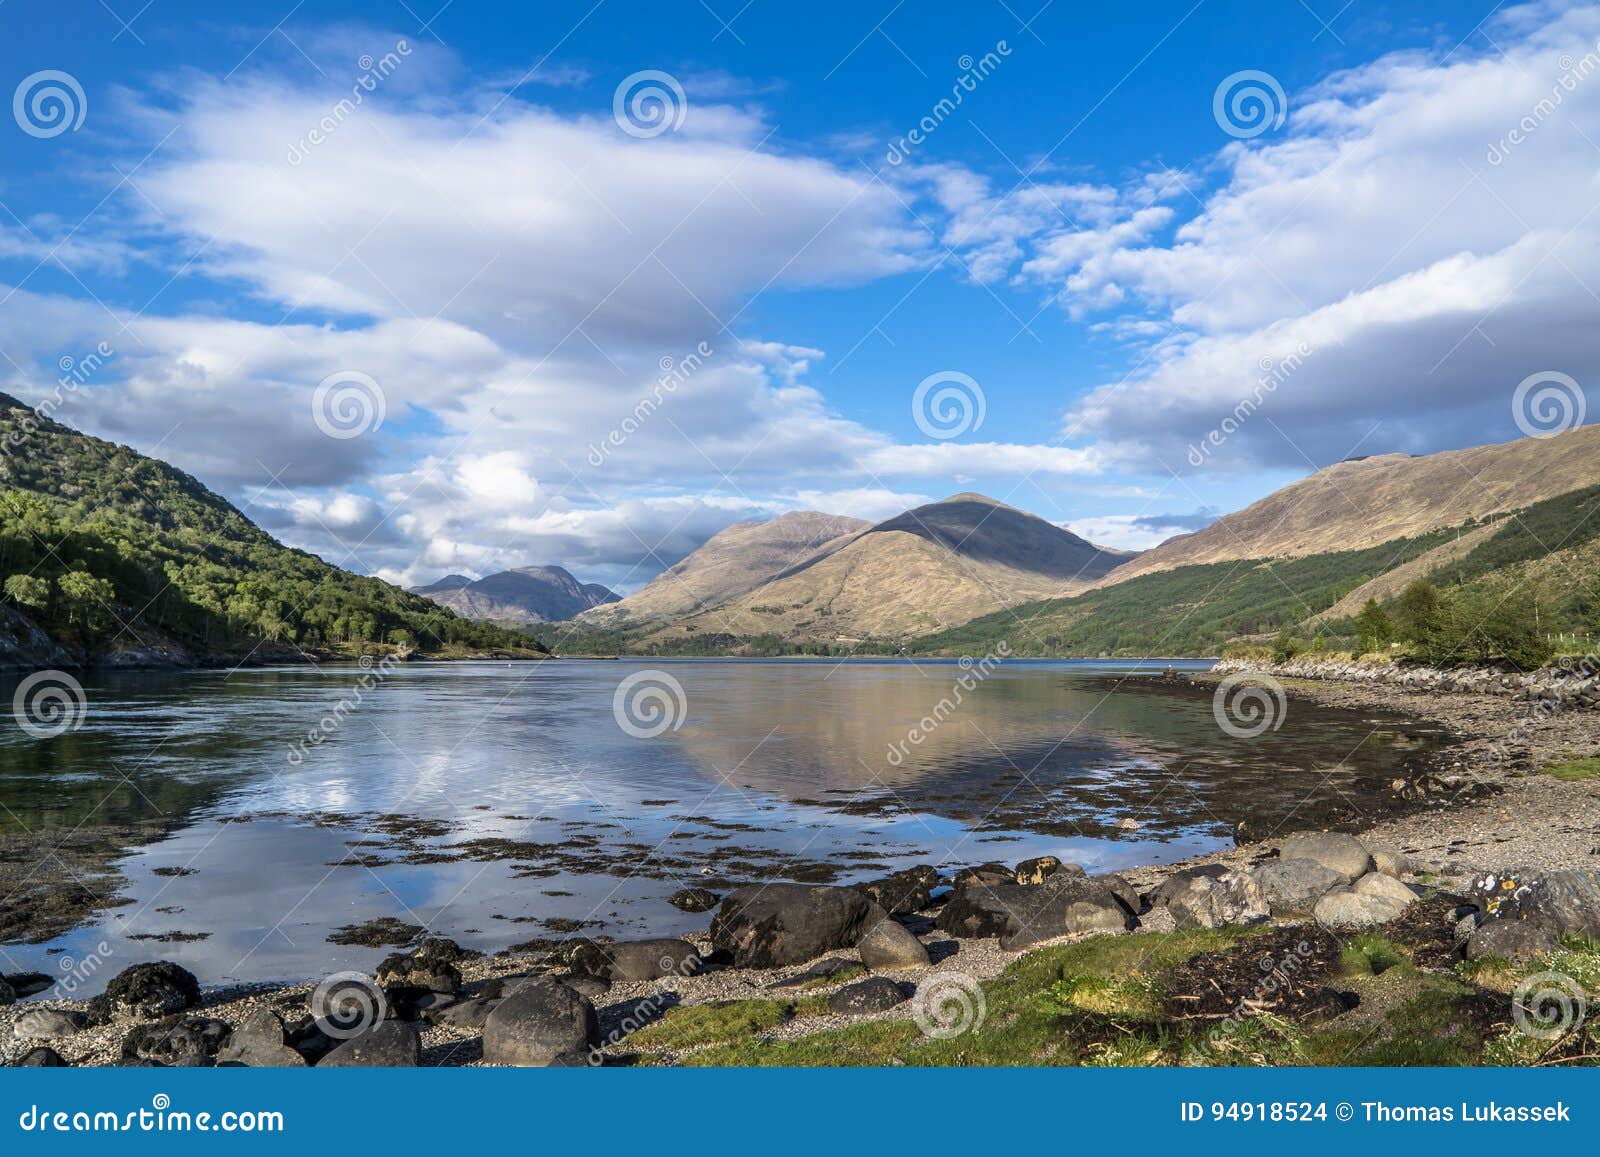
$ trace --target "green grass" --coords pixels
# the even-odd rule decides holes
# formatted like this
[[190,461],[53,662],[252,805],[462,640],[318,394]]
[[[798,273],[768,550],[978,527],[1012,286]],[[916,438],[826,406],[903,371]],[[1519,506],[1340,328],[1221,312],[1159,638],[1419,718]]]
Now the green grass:
[[1378,933],[1366,933],[1353,937],[1343,948],[1340,955],[1340,972],[1347,977],[1369,977],[1382,975],[1397,967],[1414,972],[1411,953],[1388,937]]
[[1540,771],[1565,782],[1581,782],[1600,778],[1600,756],[1568,758],[1542,766]]

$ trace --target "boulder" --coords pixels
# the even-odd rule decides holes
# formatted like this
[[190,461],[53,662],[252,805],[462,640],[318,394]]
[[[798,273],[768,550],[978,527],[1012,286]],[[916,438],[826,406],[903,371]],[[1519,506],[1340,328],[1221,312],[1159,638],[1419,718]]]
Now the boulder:
[[956,890],[935,923],[938,928],[958,938],[1000,937],[1003,949],[1015,950],[1070,933],[1126,929],[1139,906],[1137,894],[1120,876],[1080,877],[1058,872],[1037,885],[1002,884],[988,887],[973,883]]
[[899,984],[886,977],[872,977],[847,985],[828,997],[828,1006],[831,1012],[847,1015],[860,1015],[883,1011],[903,1003],[908,998]]
[[481,1032],[489,1015],[498,1001],[482,998],[477,998],[449,1005],[429,1012],[427,1019],[432,1024],[469,1032]]
[[674,893],[667,899],[670,905],[682,911],[690,913],[701,913],[709,911],[716,907],[720,899],[715,893],[703,888],[685,888]]
[[1359,928],[1372,927],[1386,923],[1398,917],[1405,907],[1386,897],[1358,892],[1349,887],[1341,887],[1331,891],[1318,900],[1313,909],[1313,915],[1319,924],[1332,928]]
[[794,884],[748,885],[735,890],[722,903],[709,931],[714,949],[730,952],[737,967],[772,968],[801,963],[839,948],[855,946],[875,905],[855,889]]
[[951,882],[954,888],[959,889],[974,884],[987,887],[1016,882],[1015,870],[1004,864],[996,863],[989,863],[957,871]]
[[597,976],[572,974],[568,976],[559,977],[560,981],[593,1003],[600,1000],[610,992],[612,985],[610,980]]
[[669,976],[688,976],[697,971],[701,963],[699,952],[692,944],[680,939],[652,939],[648,940],[585,944],[583,951],[573,953],[570,965],[573,972],[615,982],[649,981]]
[[1378,871],[1374,871],[1363,876],[1354,883],[1353,890],[1360,894],[1379,897],[1389,900],[1403,910],[1416,900],[1416,893],[1396,878]]
[[[1014,873],[1014,882],[1020,885],[1034,885],[1041,884],[1047,878],[1063,868],[1062,862],[1056,857],[1047,855],[1022,861],[1016,867]],[[1080,867],[1079,874],[1083,874]]]
[[1259,923],[1270,918],[1270,903],[1262,886],[1250,873],[1229,869],[1221,865],[1206,865],[1179,871],[1168,878],[1151,897],[1153,905],[1167,908],[1179,929],[1206,928]]
[[1397,878],[1415,873],[1415,865],[1408,856],[1396,849],[1381,845],[1368,845],[1372,857],[1375,871]]
[[936,868],[924,865],[906,869],[879,880],[859,886],[859,890],[892,915],[904,915],[924,910],[932,905],[932,889],[940,883]]
[[538,978],[505,998],[487,1015],[483,1033],[483,1058],[486,1063],[525,1067],[549,1067],[561,1057],[594,1049],[600,1041],[595,1010],[589,1001],[565,985],[548,978]]
[[442,937],[427,937],[420,942],[410,955],[420,961],[426,961],[438,964],[451,964],[458,965],[464,961],[478,958],[482,956],[480,952],[465,948],[452,940]]
[[155,1019],[186,1011],[197,1006],[200,1001],[200,986],[194,975],[175,963],[161,961],[133,965],[112,978],[102,998],[103,1003],[115,1013],[143,1019]]
[[287,1045],[282,1022],[270,1009],[261,1008],[255,1010],[234,1029],[226,1043],[217,1053],[216,1059],[218,1066],[275,1067],[305,1067],[307,1063],[302,1055]]
[[144,1060],[168,1066],[194,1067],[210,1064],[229,1037],[231,1030],[225,1022],[213,1018],[179,1015],[133,1028],[123,1040],[122,1052],[123,1058]]
[[34,1008],[22,1012],[13,1023],[12,1034],[17,1041],[49,1041],[73,1034],[83,1028],[86,1022],[85,1016],[80,1012],[42,1008]]
[[927,966],[930,962],[928,951],[919,939],[902,925],[891,919],[884,918],[872,925],[859,941],[857,946],[863,965],[874,971],[886,971]]
[[1280,859],[1310,859],[1341,874],[1348,883],[1372,870],[1372,857],[1366,847],[1353,836],[1341,833],[1327,832],[1288,837],[1279,842]]
[[3,986],[8,987],[14,994],[16,999],[23,999],[48,990],[54,986],[55,980],[47,974],[36,972],[9,973],[3,976]]
[[417,1067],[421,1061],[421,1043],[417,1031],[408,1024],[392,1020],[377,1022],[368,1030],[337,1045],[317,1062],[317,1067]]
[[1540,922],[1496,917],[1478,926],[1466,941],[1465,953],[1469,960],[1496,956],[1517,964],[1529,964],[1541,956],[1557,951],[1560,946],[1558,938],[1549,926]]
[[1348,878],[1314,860],[1302,858],[1284,860],[1280,858],[1260,864],[1251,873],[1263,890],[1274,913],[1290,915],[1310,915],[1318,898],[1334,888],[1348,884]]
[[14,1067],[70,1067],[66,1061],[52,1048],[43,1046],[34,1048],[14,1062]]
[[1558,935],[1600,938],[1600,872],[1593,869],[1548,871],[1534,868],[1513,868],[1478,876],[1472,881],[1468,896],[1487,919],[1496,917],[1540,922],[1550,926]]
[[407,989],[432,993],[455,994],[461,986],[461,975],[455,965],[439,957],[423,955],[416,953],[390,955],[379,964],[373,978],[386,992],[397,989]]

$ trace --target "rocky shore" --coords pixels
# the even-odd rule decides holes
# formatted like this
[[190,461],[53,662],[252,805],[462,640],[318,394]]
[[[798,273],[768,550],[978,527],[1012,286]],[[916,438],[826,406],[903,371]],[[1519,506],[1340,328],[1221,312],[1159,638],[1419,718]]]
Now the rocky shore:
[[855,887],[752,883],[720,895],[687,888],[673,903],[708,916],[705,932],[684,939],[617,941],[576,937],[516,953],[480,956],[441,938],[425,938],[383,961],[369,978],[344,973],[313,985],[214,990],[170,961],[129,967],[92,1001],[53,999],[52,977],[9,975],[0,988],[0,1050],[10,1065],[581,1065],[733,1063],[1183,1063],[1241,1047],[1258,1063],[1331,1063],[1354,1054],[1376,1063],[1575,1063],[1595,1054],[1581,1015],[1554,1038],[1526,1032],[1527,977],[1564,976],[1582,999],[1600,980],[1600,789],[1595,780],[1562,781],[1540,772],[1548,762],[1600,746],[1600,713],[1538,707],[1544,696],[1472,693],[1376,679],[1338,683],[1273,669],[1291,696],[1340,707],[1397,710],[1447,725],[1460,741],[1441,753],[1410,813],[1339,831],[1247,833],[1237,848],[1183,864],[1096,876],[1047,856],[1013,864],[913,868]]

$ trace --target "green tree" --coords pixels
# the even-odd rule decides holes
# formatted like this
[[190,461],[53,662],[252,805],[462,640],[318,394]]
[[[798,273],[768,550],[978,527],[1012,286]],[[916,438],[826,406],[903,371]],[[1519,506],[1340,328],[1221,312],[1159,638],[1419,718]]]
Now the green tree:
[[1394,628],[1389,615],[1377,602],[1375,598],[1369,598],[1361,611],[1356,615],[1354,620],[1359,638],[1359,649],[1363,652],[1371,652],[1386,648],[1394,638]]
[[116,596],[115,587],[108,579],[97,577],[86,570],[75,570],[62,575],[56,582],[69,610],[69,615],[84,626],[94,626],[111,617],[110,606]]
[[1425,580],[1418,579],[1409,584],[1395,601],[1392,608],[1392,620],[1396,634],[1400,639],[1411,642],[1422,642],[1438,627],[1441,609],[1441,595],[1437,588]]
[[4,581],[4,592],[6,597],[21,606],[39,610],[47,610],[50,605],[52,593],[52,585],[49,579],[42,576],[27,574],[13,574]]

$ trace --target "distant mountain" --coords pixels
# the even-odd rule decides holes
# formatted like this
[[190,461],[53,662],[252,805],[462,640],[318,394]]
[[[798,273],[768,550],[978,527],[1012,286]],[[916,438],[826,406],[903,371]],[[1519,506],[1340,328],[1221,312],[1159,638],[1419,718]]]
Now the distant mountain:
[[402,643],[432,654],[488,649],[527,653],[541,649],[524,636],[467,620],[377,578],[356,575],[280,543],[195,478],[163,462],[76,431],[0,393],[0,644],[0,666],[10,669],[95,664],[134,666],[280,661],[307,653],[338,656],[371,643]]
[[1600,482],[1600,425],[1590,425],[1548,439],[1528,439],[1418,457],[1390,454],[1347,460],[1318,471],[1197,532],[1170,539],[1109,576],[1100,585],[1123,582],[1143,574],[1196,564],[1359,550],[1403,538],[1411,538],[1526,507]]
[[770,520],[739,522],[724,529],[636,593],[619,602],[584,612],[579,621],[586,626],[606,630],[631,630],[661,624],[726,603],[871,525],[865,520],[808,511],[786,513]]
[[1006,607],[1084,589],[1134,556],[1097,546],[1044,520],[981,495],[967,493],[920,507],[829,541],[752,588],[648,633],[645,642],[658,645],[697,634],[747,638],[761,636],[846,646],[866,638],[895,639],[939,630]]
[[619,602],[619,596],[600,584],[583,584],[561,566],[531,566],[499,572],[475,581],[460,575],[451,575],[426,586],[413,588],[414,593],[423,595],[467,618],[504,623],[531,623],[564,621],[594,607]]

